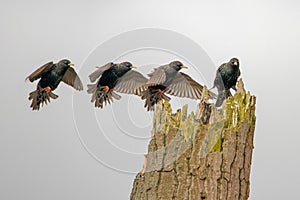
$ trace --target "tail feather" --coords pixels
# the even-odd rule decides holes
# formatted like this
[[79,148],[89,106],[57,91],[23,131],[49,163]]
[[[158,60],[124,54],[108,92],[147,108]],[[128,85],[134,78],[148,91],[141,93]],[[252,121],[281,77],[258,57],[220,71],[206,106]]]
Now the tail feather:
[[94,103],[95,107],[99,108],[103,108],[103,106],[111,103],[112,101],[113,103],[113,99],[120,100],[121,98],[121,96],[114,92],[115,91],[110,90],[107,92],[104,90],[97,87],[97,83],[95,84],[89,84],[87,85],[88,89],[87,92],[90,94],[92,94],[91,102]]
[[58,97],[59,96],[50,91],[49,94],[40,87],[39,86],[36,90],[29,93],[29,100],[32,100],[32,102],[30,106],[32,109],[33,110],[39,110],[41,106],[43,106],[45,104],[50,103],[50,99],[57,99]]
[[144,107],[147,108],[147,111],[154,111],[154,107],[158,102],[162,100],[169,101],[172,99],[163,93],[159,93],[158,91],[151,90],[153,89],[148,88],[148,89],[142,92],[141,97],[142,100],[145,100],[145,104]]
[[110,92],[112,98],[115,98],[116,100],[120,100],[121,98],[122,97],[115,92],[113,91]]
[[216,104],[216,107],[219,107],[223,104],[224,100],[233,95],[231,94],[230,90],[222,90],[220,91],[219,89],[217,99],[215,106]]

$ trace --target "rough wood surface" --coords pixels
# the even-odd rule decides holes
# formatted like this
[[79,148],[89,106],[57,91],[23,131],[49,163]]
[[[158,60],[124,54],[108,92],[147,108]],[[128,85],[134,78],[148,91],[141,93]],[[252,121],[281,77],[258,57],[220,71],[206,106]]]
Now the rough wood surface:
[[223,105],[222,109],[217,109],[204,98],[200,101],[199,108],[195,115],[192,113],[188,115],[186,106],[174,113],[173,114],[169,103],[158,104],[154,115],[152,137],[148,147],[148,151],[142,172],[137,175],[134,181],[131,196],[131,200],[199,200],[203,199],[208,200],[241,200],[248,199],[250,191],[250,174],[255,124],[255,108],[256,98],[245,92],[241,79],[238,84],[238,91],[234,96],[227,99]]

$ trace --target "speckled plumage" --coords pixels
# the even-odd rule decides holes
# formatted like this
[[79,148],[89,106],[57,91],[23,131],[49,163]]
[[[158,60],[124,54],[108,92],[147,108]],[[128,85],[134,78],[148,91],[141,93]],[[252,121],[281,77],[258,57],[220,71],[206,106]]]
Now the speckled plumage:
[[[147,89],[142,92],[142,99],[146,101],[144,107],[146,107],[148,111],[154,110],[154,105],[158,103],[159,101],[164,100],[169,101],[171,98],[164,93],[180,97],[184,97],[194,99],[200,99],[203,91],[203,86],[201,85],[186,74],[178,71],[183,68],[187,68],[179,61],[174,61],[170,63],[156,68],[155,68],[153,72],[149,74],[149,79],[145,85]],[[209,97],[214,99],[215,94],[209,91]]]
[[29,100],[33,100],[30,107],[34,110],[39,110],[40,106],[49,102],[50,102],[50,98],[55,99],[59,97],[52,92],[57,88],[61,81],[71,86],[77,90],[82,90],[83,86],[76,72],[71,66],[73,66],[69,60],[63,59],[57,63],[49,62],[45,64],[36,70],[26,78],[31,82],[40,79],[37,85],[37,89],[29,94]]
[[231,95],[230,89],[232,88],[232,89],[236,90],[235,88],[237,81],[237,80],[240,75],[239,62],[237,58],[232,58],[228,63],[224,63],[218,68],[214,82],[214,88],[215,86],[218,90],[218,97],[216,102],[216,106],[218,107],[222,105],[223,101]]
[[117,64],[113,63],[109,63],[99,68],[89,76],[91,82],[98,80],[95,84],[88,84],[88,93],[93,95],[92,96],[91,102],[94,102],[95,107],[103,108],[104,104],[111,103],[114,99],[118,100],[122,97],[115,92],[139,95],[141,91],[140,86],[146,82],[147,80],[143,75],[138,72],[130,70],[135,67],[129,62],[124,62]]

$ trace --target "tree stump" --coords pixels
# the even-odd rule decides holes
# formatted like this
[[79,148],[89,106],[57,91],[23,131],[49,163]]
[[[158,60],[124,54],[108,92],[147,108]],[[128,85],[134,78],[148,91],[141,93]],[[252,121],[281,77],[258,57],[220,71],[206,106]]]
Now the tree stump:
[[148,147],[148,153],[145,157],[145,161],[142,172],[138,173],[134,181],[130,200],[137,200],[214,200],[241,200],[248,199],[250,191],[250,174],[255,124],[256,120],[255,113],[256,98],[245,92],[242,80],[237,83],[238,89],[235,95],[227,99],[223,104],[221,109],[216,109],[214,105],[207,102],[205,93],[198,106],[197,113],[187,114],[187,104],[173,114],[169,102],[159,103],[156,107],[153,123],[152,137]]

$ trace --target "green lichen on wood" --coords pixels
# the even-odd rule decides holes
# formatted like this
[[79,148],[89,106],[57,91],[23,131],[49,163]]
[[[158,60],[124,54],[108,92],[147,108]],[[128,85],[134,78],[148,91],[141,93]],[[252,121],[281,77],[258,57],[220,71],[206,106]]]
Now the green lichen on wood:
[[211,150],[209,151],[210,153],[215,152],[221,152],[222,148],[222,139],[220,135],[217,140]]
[[214,144],[210,150],[210,152],[220,152],[222,149],[222,142],[223,140],[222,131],[233,131],[238,134],[241,128],[241,124],[246,121],[252,125],[256,124],[255,123],[255,116],[252,112],[251,106],[255,106],[255,97],[248,92],[246,94],[243,89],[241,92],[237,92],[234,96],[229,98],[225,101],[221,110],[215,111],[220,115],[225,111],[225,116],[223,113],[223,121],[221,117],[215,123],[210,126],[215,130],[210,138],[209,144]]
[[188,105],[183,105],[182,109],[178,109],[175,113],[172,113],[172,109],[170,103],[166,101],[162,102],[164,103],[160,102],[156,105],[156,110],[154,114],[153,129],[152,128],[153,133],[162,132],[167,133],[170,128],[174,128],[178,129],[179,132],[184,138],[186,142],[193,134],[199,125],[199,122],[196,121],[194,113],[192,111],[189,115],[188,112]]
[[[193,112],[189,114],[187,105],[173,113],[169,102],[159,103],[156,107],[153,124],[153,135],[148,147],[147,161],[147,165],[142,176],[138,174],[135,180],[131,196],[132,200],[148,199],[153,196],[156,199],[173,199],[177,200],[186,199],[246,199],[249,197],[250,173],[254,131],[255,125],[255,97],[246,92],[242,87],[237,87],[238,90],[234,96],[229,98],[224,102],[223,107],[218,109],[203,98],[201,99],[195,116]],[[200,120],[202,116],[209,116],[208,121]],[[203,115],[207,108],[211,109],[207,115]]]
[[207,143],[208,141],[207,147],[207,151],[210,152],[221,152],[222,146],[222,132],[224,128],[224,124],[225,120],[220,120],[211,125],[208,130],[207,135]]
[[194,134],[199,122],[196,122],[195,117],[193,113],[192,113],[188,115],[186,119],[182,118],[182,119],[179,129],[180,130],[182,135],[183,135],[185,141],[189,141],[187,140]]
[[250,124],[255,123],[255,117],[253,120],[253,114],[251,109],[250,108],[250,107],[255,104],[252,103],[255,102],[255,97],[250,95],[249,91],[248,93],[237,93],[232,97],[228,98],[222,108],[226,110],[226,123],[228,128],[234,130],[238,130],[238,125],[245,121],[246,119]]
[[[255,106],[255,97],[250,95],[249,91],[247,94],[244,90],[241,90],[232,97],[226,99],[223,105],[222,109],[218,109],[212,106],[212,112],[210,122],[209,124],[204,124],[195,117],[199,116],[198,111],[196,116],[192,112],[188,115],[188,105],[184,105],[182,109],[178,109],[175,113],[172,113],[172,109],[170,103],[166,101],[157,105],[155,113],[158,117],[154,117],[154,132],[163,132],[167,133],[170,128],[174,128],[178,129],[178,133],[182,135],[186,143],[197,131],[201,127],[207,129],[206,144],[206,148],[205,146],[207,152],[222,152],[222,143],[223,139],[222,132],[230,130],[238,133],[240,129],[240,125],[246,120],[251,124],[255,125],[255,116],[252,112],[251,106]],[[207,103],[202,100],[199,105],[199,109],[201,107],[201,103]]]
[[194,133],[194,128],[195,124],[194,121],[194,117],[190,114],[189,116],[188,113],[188,105],[184,105],[182,108],[182,110],[180,122],[179,130],[181,134],[182,135],[184,136],[184,140],[187,141],[190,136]]

